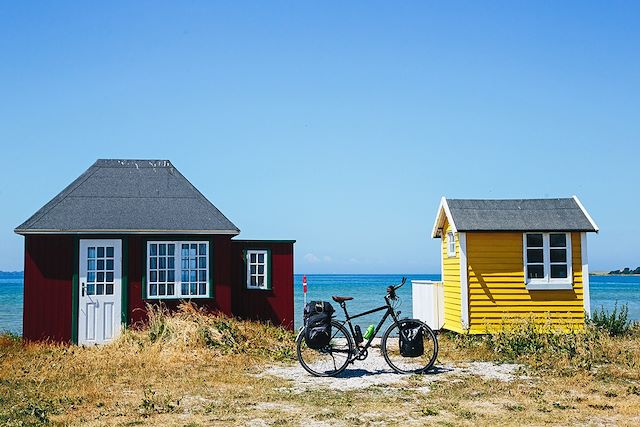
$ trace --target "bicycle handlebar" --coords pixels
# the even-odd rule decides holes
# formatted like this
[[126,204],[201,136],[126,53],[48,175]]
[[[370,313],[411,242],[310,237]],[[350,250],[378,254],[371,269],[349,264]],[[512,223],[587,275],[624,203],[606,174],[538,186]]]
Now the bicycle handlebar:
[[387,287],[387,292],[391,298],[395,298],[395,291],[403,286],[406,282],[406,277],[403,277],[401,283],[401,284],[394,286],[392,285]]

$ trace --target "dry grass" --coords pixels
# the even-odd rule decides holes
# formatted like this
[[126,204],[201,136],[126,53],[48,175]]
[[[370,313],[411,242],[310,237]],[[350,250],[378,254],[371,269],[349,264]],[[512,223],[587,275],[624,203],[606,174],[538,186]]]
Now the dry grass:
[[[25,344],[15,337],[0,337],[0,425],[37,425],[46,423],[72,425],[421,425],[429,423],[448,425],[581,424],[587,423],[631,425],[640,423],[640,334],[637,328],[625,337],[612,337],[594,330],[563,337],[514,330],[508,334],[479,338],[441,334],[441,353],[439,364],[477,360],[514,361],[521,363],[529,378],[505,382],[469,375],[445,380],[410,375],[398,386],[376,386],[361,390],[339,391],[320,389],[297,394],[286,380],[256,375],[267,365],[275,363],[294,363],[293,333],[263,324],[207,315],[185,304],[174,316],[161,310],[152,311],[149,327],[141,331],[128,331],[113,345],[89,348],[46,344]],[[417,390],[426,385],[431,389],[427,394]]]

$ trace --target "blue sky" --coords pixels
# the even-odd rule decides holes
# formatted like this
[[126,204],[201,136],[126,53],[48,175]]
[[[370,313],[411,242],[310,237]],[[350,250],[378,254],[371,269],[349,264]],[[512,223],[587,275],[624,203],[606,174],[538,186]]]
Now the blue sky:
[[22,269],[24,240],[12,230],[99,158],[168,158],[242,230],[242,238],[296,238],[296,272],[423,273],[439,272],[437,243],[428,237],[440,197],[503,198],[579,196],[603,231],[589,240],[592,270],[640,265],[640,199],[638,195],[640,140],[640,7],[634,2],[348,2],[138,2],[3,2],[0,6],[0,144],[3,162],[0,171],[0,270]]

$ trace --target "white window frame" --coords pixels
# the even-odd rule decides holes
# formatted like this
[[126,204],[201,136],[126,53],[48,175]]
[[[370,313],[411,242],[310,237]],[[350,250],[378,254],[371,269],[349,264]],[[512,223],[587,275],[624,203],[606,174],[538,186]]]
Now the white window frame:
[[[267,290],[271,289],[270,282],[270,276],[269,265],[270,261],[269,256],[269,250],[263,249],[255,250],[257,249],[250,249],[246,251],[246,285],[247,289]],[[252,286],[251,281],[251,276],[252,278],[251,267],[252,265],[256,265],[256,269],[259,265],[263,265],[264,269],[264,280],[262,285],[257,284]],[[262,263],[257,262],[258,255],[264,254],[264,262]],[[256,254],[256,263],[252,264],[250,260],[252,254]]]
[[[568,290],[573,288],[572,254],[571,249],[572,244],[571,239],[571,233],[561,232],[533,232],[529,233],[523,233],[523,248],[524,276],[526,288],[530,290]],[[550,278],[552,264],[565,264],[563,263],[551,263],[550,258],[550,234],[563,234],[566,236],[567,274],[567,278]],[[527,234],[541,234],[543,238],[543,264],[544,278],[528,278],[527,239]]]
[[454,232],[450,231],[449,231],[446,236],[447,254],[448,257],[455,257],[456,255],[456,241]]
[[[210,254],[211,249],[209,241],[203,240],[175,241],[159,240],[155,241],[148,240],[146,247],[146,278],[145,282],[146,299],[160,300],[163,299],[195,299],[210,298],[211,277]],[[152,244],[171,244],[175,245],[174,255],[174,295],[151,295],[151,270],[150,261]],[[204,294],[182,294],[182,245],[187,244],[206,245],[206,255],[202,256],[197,253],[196,257],[205,259],[206,269],[206,285]],[[197,270],[203,270],[198,265]],[[196,277],[196,282],[200,282]]]

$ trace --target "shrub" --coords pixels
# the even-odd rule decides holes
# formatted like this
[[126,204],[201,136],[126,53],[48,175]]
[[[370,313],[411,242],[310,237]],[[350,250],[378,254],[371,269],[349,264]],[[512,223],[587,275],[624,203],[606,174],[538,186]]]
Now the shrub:
[[290,360],[294,358],[294,336],[292,332],[281,327],[276,327],[265,322],[245,321],[219,314],[208,313],[205,309],[197,307],[191,303],[183,303],[172,313],[163,304],[147,305],[148,321],[147,326],[137,331],[128,331],[123,338],[123,342],[135,342],[140,348],[152,345],[167,349],[204,348],[211,350],[219,354],[236,354],[240,353],[258,356],[266,356],[278,360]]
[[618,311],[617,301],[612,312],[605,311],[602,305],[599,310],[594,310],[590,322],[597,327],[606,332],[611,336],[620,336],[629,333],[632,329],[633,325],[628,318],[628,305],[624,303]]

